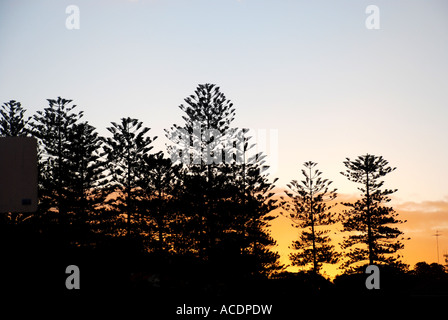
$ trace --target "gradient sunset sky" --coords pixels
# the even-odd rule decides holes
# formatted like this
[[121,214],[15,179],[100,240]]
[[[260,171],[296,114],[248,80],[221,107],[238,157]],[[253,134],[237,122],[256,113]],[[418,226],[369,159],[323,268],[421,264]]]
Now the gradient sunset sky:
[[[448,249],[448,1],[407,1],[187,0],[93,0],[84,1],[4,0],[0,2],[0,104],[13,99],[21,102],[30,115],[47,105],[46,99],[60,96],[74,101],[85,114],[85,118],[103,135],[107,135],[106,127],[125,116],[136,117],[152,128],[151,134],[159,136],[155,149],[163,150],[166,142],[163,129],[181,121],[182,112],[177,108],[199,83],[216,83],[236,107],[235,125],[278,134],[272,177],[279,177],[278,187],[284,187],[290,180],[300,178],[301,165],[308,160],[316,161],[325,177],[333,181],[342,197],[355,198],[357,187],[338,173],[344,170],[343,160],[367,153],[384,156],[397,170],[386,177],[386,187],[399,189],[391,203],[408,223],[401,227],[412,240],[406,242],[405,261],[412,265],[417,261],[437,262],[435,231],[443,233],[439,239],[440,255]],[[274,225],[284,231],[279,233],[279,248],[284,253],[297,232],[279,217]],[[366,7],[372,4],[380,8],[380,30],[370,30],[365,27]],[[77,5],[80,11],[80,30],[68,30],[65,25],[68,5]]]

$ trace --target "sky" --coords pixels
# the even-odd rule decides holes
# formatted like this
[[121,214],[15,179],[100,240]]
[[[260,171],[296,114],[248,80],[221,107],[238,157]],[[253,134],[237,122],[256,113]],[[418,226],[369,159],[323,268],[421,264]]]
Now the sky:
[[[436,245],[431,233],[440,230],[439,243],[441,250],[448,251],[448,59],[448,3],[444,1],[389,1],[207,0],[52,0],[2,0],[0,4],[0,104],[13,99],[21,102],[30,115],[48,105],[46,99],[60,96],[73,101],[103,136],[111,122],[127,116],[138,118],[158,137],[156,149],[163,150],[166,142],[163,129],[182,123],[180,105],[200,83],[216,83],[236,108],[235,126],[250,128],[262,138],[265,131],[272,177],[278,177],[278,188],[299,177],[304,161],[313,160],[343,196],[354,196],[357,192],[356,186],[339,173],[344,170],[343,161],[367,153],[383,156],[396,170],[385,178],[385,187],[397,189],[392,204],[412,217],[407,232],[425,238],[426,248],[415,246],[427,260],[436,260],[436,254],[424,256]],[[372,14],[366,12],[367,6],[374,4],[379,10],[379,29],[367,29],[366,22]],[[68,29],[65,24],[74,12],[65,9],[74,4],[79,10],[79,29]]]

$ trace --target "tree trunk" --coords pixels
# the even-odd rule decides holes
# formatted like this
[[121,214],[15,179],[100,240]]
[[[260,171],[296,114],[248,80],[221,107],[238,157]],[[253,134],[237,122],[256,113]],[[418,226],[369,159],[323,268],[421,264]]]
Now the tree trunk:
[[369,260],[369,265],[373,265],[374,264],[373,243],[371,225],[371,210],[370,206],[371,198],[370,200],[369,179],[369,174],[368,169],[367,167],[366,174],[367,177],[366,182],[366,211],[367,219],[368,239]]
[[317,256],[315,238],[314,218],[313,205],[313,198],[312,181],[312,177],[311,179],[312,171],[310,167],[310,173],[309,177],[310,181],[309,188],[311,194],[310,195],[310,211],[311,225],[312,237],[313,257],[313,273],[317,275],[318,269],[317,260]]

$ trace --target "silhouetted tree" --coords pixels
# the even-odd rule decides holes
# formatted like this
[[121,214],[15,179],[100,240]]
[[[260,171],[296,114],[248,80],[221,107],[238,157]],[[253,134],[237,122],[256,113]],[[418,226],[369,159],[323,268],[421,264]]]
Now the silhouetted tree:
[[83,242],[89,242],[93,241],[91,232],[92,230],[98,231],[98,225],[101,221],[100,217],[104,209],[104,204],[106,193],[104,189],[106,181],[105,170],[105,162],[101,155],[103,140],[96,131],[95,128],[86,122],[74,124],[72,131],[69,134],[69,139],[71,143],[68,148],[68,166],[72,176],[72,185],[69,191],[72,204],[70,209],[76,217],[73,224],[77,229],[73,230],[79,235],[84,234],[88,236],[81,240]]
[[261,152],[248,156],[249,151],[256,145],[249,143],[252,137],[248,136],[248,129],[237,129],[235,133],[231,150],[226,150],[227,153],[232,155],[231,162],[227,161],[232,175],[228,179],[228,183],[236,189],[236,193],[231,200],[235,206],[232,212],[234,216],[232,230],[236,231],[240,241],[239,245],[244,259],[248,264],[248,270],[251,274],[267,276],[281,271],[283,267],[279,261],[280,255],[271,249],[276,245],[276,241],[272,238],[269,231],[270,222],[278,217],[271,212],[279,206],[274,197],[274,190],[276,179],[270,183],[267,171],[269,167],[265,162],[266,155]]
[[139,208],[138,210],[147,222],[148,229],[144,231],[151,233],[151,241],[153,238],[156,242],[157,251],[169,251],[173,250],[173,246],[172,241],[174,236],[172,227],[176,220],[177,204],[176,189],[178,186],[179,165],[173,165],[169,158],[165,158],[162,152],[154,154],[146,154],[143,158],[144,161],[137,169],[139,176],[137,183],[143,192],[141,201],[138,204]]
[[305,169],[301,169],[305,180],[293,180],[287,185],[290,191],[285,191],[289,199],[282,202],[282,206],[288,211],[291,219],[294,223],[293,226],[303,229],[300,236],[300,240],[294,241],[292,248],[300,252],[289,255],[293,265],[300,266],[305,266],[312,263],[312,269],[315,274],[318,273],[322,263],[334,264],[339,260],[339,255],[335,250],[334,246],[330,244],[329,230],[317,230],[316,228],[322,226],[328,226],[336,222],[335,214],[328,211],[333,207],[325,202],[334,200],[337,196],[336,191],[338,189],[328,190],[332,182],[321,177],[322,172],[315,168],[317,163],[310,161],[304,163]]
[[231,127],[235,111],[231,102],[225,96],[218,87],[212,84],[198,85],[194,94],[185,99],[186,105],[179,106],[186,114],[183,125],[175,125],[166,131],[168,137],[174,144],[169,150],[173,160],[180,161],[182,165],[178,199],[182,208],[177,217],[181,219],[183,227],[181,231],[184,239],[183,246],[190,246],[190,251],[197,254],[204,259],[212,261],[229,272],[233,268],[229,264],[239,264],[241,269],[246,268],[246,273],[265,274],[281,269],[278,261],[279,255],[269,250],[275,243],[267,231],[268,222],[276,217],[268,215],[275,207],[272,197],[273,184],[269,182],[264,172],[267,168],[263,161],[264,156],[258,154],[249,161],[247,160],[248,138],[243,136],[248,131]]
[[420,296],[425,295],[438,296],[436,295],[445,296],[448,294],[448,273],[443,265],[437,263],[433,263],[429,264],[425,262],[419,262],[415,264],[414,269],[409,272],[412,277],[412,282],[408,280],[413,286],[412,293]]
[[[114,219],[117,224],[115,232],[119,234],[124,232],[128,235],[131,235],[132,224],[135,223],[134,228],[138,227],[137,222],[142,222],[139,216],[135,215],[138,208],[135,202],[141,199],[141,188],[139,188],[139,178],[140,168],[144,163],[144,159],[149,153],[152,148],[151,144],[157,137],[152,138],[146,135],[151,128],[144,127],[142,122],[137,119],[127,117],[121,119],[121,123],[112,122],[112,126],[106,129],[112,133],[112,137],[105,138],[103,146],[107,163],[107,168],[109,172],[109,186],[112,199],[107,203],[112,206],[115,213]],[[122,222],[125,217],[125,226]]]
[[10,101],[3,104],[0,109],[0,136],[24,136],[29,133],[28,124],[30,118],[24,120],[24,115],[26,110],[21,107],[21,103],[14,100],[10,100]]
[[343,211],[342,217],[343,232],[350,232],[349,236],[345,238],[341,246],[344,249],[350,248],[350,251],[344,254],[347,258],[343,265],[347,269],[351,265],[367,260],[370,265],[375,264],[401,264],[398,257],[393,256],[399,250],[405,247],[398,237],[404,233],[392,225],[404,223],[397,219],[398,214],[391,208],[384,205],[390,201],[389,195],[398,190],[382,189],[384,181],[378,180],[396,169],[388,166],[388,162],[380,156],[367,154],[358,157],[355,161],[348,158],[343,162],[347,169],[346,172],[340,172],[351,181],[361,184],[358,189],[362,192],[362,198],[354,203],[342,203],[351,209]]
[[271,183],[266,172],[269,166],[265,165],[261,154],[256,154],[255,162],[246,166],[245,181],[244,180],[245,190],[245,195],[242,205],[246,219],[245,224],[247,241],[249,245],[243,248],[243,252],[251,256],[255,263],[252,273],[256,274],[269,275],[281,271],[283,268],[279,261],[280,255],[276,252],[271,250],[276,245],[276,241],[272,238],[268,229],[270,226],[269,222],[277,218],[277,216],[272,214],[272,211],[277,208],[277,201],[273,199],[274,194],[273,190],[275,186],[276,179]]
[[49,105],[42,111],[37,111],[31,124],[33,135],[38,139],[39,145],[39,212],[47,214],[50,219],[53,214],[56,222],[64,224],[68,224],[68,215],[73,201],[70,197],[73,188],[73,163],[70,161],[72,145],[71,136],[75,129],[75,125],[80,123],[80,120],[83,115],[82,111],[75,113],[76,105],[68,106],[73,100],[67,100],[59,97],[56,99],[48,99]]
[[195,242],[193,250],[204,257],[216,246],[216,241],[225,228],[222,224],[225,206],[218,205],[222,200],[228,198],[222,193],[227,191],[222,188],[223,177],[220,168],[223,160],[225,144],[229,139],[231,131],[230,125],[234,118],[235,110],[232,103],[227,99],[218,86],[211,84],[204,84],[197,87],[195,94],[185,98],[186,105],[182,104],[178,107],[187,114],[183,117],[184,125],[173,125],[169,130],[165,130],[167,136],[174,144],[168,147],[171,158],[176,163],[180,161],[183,167],[184,174],[182,174],[185,192],[182,196],[184,205],[183,218],[186,227],[190,227],[189,231]]
[[435,263],[429,264],[425,262],[419,262],[415,264],[414,268],[411,272],[411,275],[412,274],[423,277],[432,278],[436,280],[439,278],[448,276],[448,275],[443,265]]
[[92,241],[92,230],[91,225],[92,221],[98,222],[95,216],[99,214],[104,198],[102,190],[104,175],[104,162],[100,158],[100,152],[102,141],[94,127],[86,122],[80,122],[84,112],[74,112],[76,105],[69,106],[72,100],[59,98],[55,99],[48,99],[49,106],[42,111],[37,111],[31,124],[33,135],[39,139],[39,215],[43,215],[45,222],[56,222],[60,231],[60,235],[71,244],[76,246],[83,245],[89,245]]

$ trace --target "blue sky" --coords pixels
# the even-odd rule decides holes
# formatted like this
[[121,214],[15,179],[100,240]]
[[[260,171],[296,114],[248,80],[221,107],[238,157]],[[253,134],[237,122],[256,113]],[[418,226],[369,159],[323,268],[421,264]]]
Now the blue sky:
[[[199,83],[217,83],[236,108],[235,125],[256,129],[278,130],[278,168],[273,174],[279,177],[280,186],[299,176],[303,162],[311,160],[319,163],[319,167],[342,193],[355,193],[357,188],[338,173],[344,169],[342,160],[367,153],[383,155],[397,170],[387,178],[386,186],[399,189],[396,195],[398,201],[448,200],[448,3],[444,1],[365,1],[167,0],[13,1],[7,0],[0,3],[0,103],[14,99],[22,102],[29,115],[46,106],[46,99],[60,96],[73,100],[85,113],[85,119],[97,127],[100,133],[107,135],[105,128],[122,117],[128,116],[140,118],[160,139],[156,147],[162,150],[164,142],[163,129],[181,121],[181,111],[177,108]],[[368,30],[365,26],[366,6],[375,4],[380,10],[380,30]],[[77,5],[80,10],[80,30],[69,30],[64,26],[68,15],[64,12],[68,5]]]

